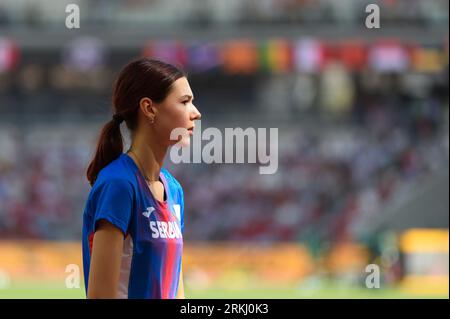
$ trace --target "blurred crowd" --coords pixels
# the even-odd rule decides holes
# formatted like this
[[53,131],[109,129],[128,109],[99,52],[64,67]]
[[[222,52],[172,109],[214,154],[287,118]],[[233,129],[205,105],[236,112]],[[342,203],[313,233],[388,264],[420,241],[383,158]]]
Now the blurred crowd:
[[[0,31],[5,30],[5,37],[0,36],[0,238],[80,239],[81,217],[89,189],[85,174],[102,122],[110,116],[111,87],[119,68],[134,57],[146,55],[185,67],[206,127],[279,127],[279,168],[275,175],[260,175],[257,164],[168,164],[168,168],[184,187],[186,208],[185,238],[189,240],[341,240],[361,234],[365,224],[422,182],[448,165],[448,0],[372,0],[381,7],[384,28],[368,38],[359,27],[366,16],[367,1],[355,0],[84,0],[64,1],[2,0],[0,4]],[[70,2],[80,5],[82,29],[69,36],[66,29],[57,29],[66,19],[64,7]],[[110,30],[137,26],[134,45],[110,36]],[[146,32],[177,29],[183,42],[168,37],[148,38]],[[47,28],[62,36],[41,46],[29,39],[48,37]],[[277,23],[285,35],[277,38],[259,37],[261,30],[277,31]],[[194,39],[187,35],[197,27],[208,32]],[[426,30],[431,38],[414,38],[417,29]],[[318,35],[304,38],[312,30],[328,35],[328,39]],[[219,39],[226,28],[231,38]],[[241,31],[243,26],[250,26],[248,34]],[[302,35],[296,33],[295,26],[301,26]],[[92,32],[96,26],[104,36]]]
[[[323,103],[301,110],[302,121],[291,115],[293,120],[283,122],[279,134],[279,169],[274,175],[260,175],[257,164],[178,164],[168,163],[167,167],[182,184],[185,192],[186,214],[185,238],[189,240],[260,240],[264,241],[297,240],[334,240],[357,236],[366,221],[380,213],[391,203],[421,183],[425,177],[438,173],[448,164],[448,70],[438,81],[410,79],[416,85],[414,90],[406,90],[398,83],[403,81],[401,77],[390,75],[367,86],[361,84],[361,78],[355,78],[349,88],[354,91],[348,107],[326,108]],[[88,124],[81,122],[37,123],[20,125],[2,124],[0,135],[0,238],[18,238],[79,239],[82,211],[90,188],[85,178],[85,169],[92,154],[101,123]],[[270,122],[271,113],[262,111],[259,115]],[[277,88],[262,86],[270,91],[276,96]],[[235,109],[234,116],[240,118],[240,112]],[[282,124],[273,121],[271,127]],[[229,127],[231,123],[221,123]]]
[[95,140],[93,131],[87,132],[77,127],[46,127],[42,125],[30,128],[2,125],[0,139],[0,238],[25,238],[72,239],[80,237],[81,217],[88,188],[88,184],[84,176],[85,167],[90,155],[90,151]]
[[415,145],[403,131],[393,129],[390,133],[378,138],[358,131],[330,132],[319,137],[293,134],[292,139],[299,145],[296,152],[280,154],[282,163],[274,176],[258,175],[257,168],[233,165],[225,167],[210,167],[194,174],[187,170],[182,173],[187,201],[189,208],[187,218],[188,237],[202,239],[271,240],[344,240],[358,235],[358,224],[369,215],[379,214],[395,199],[396,193],[407,187],[417,186],[423,177],[431,173],[437,173],[445,167],[448,155],[445,149],[445,137]]

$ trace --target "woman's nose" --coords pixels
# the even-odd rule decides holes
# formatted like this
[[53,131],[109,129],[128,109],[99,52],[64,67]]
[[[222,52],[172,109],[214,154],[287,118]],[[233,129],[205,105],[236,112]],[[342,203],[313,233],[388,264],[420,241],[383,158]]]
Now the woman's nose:
[[201,119],[201,114],[195,106],[193,104],[193,120],[197,120]]

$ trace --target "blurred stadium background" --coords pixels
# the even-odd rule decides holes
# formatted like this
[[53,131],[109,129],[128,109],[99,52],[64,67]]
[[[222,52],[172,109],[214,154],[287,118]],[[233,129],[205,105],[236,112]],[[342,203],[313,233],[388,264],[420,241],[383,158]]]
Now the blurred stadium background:
[[[110,118],[111,85],[119,69],[132,58],[147,55],[180,65],[187,71],[202,117],[202,127],[279,127],[279,169],[275,175],[259,175],[257,165],[167,164],[184,187],[186,199],[185,257],[184,265],[187,298],[448,298],[449,281],[448,194],[449,183],[448,10],[447,0],[149,0],[78,0],[65,1],[0,0],[0,298],[85,298],[82,280],[78,289],[65,288],[67,264],[81,265],[81,217],[89,189],[84,173],[102,123]],[[366,4],[377,3],[381,9],[381,29],[365,29]],[[65,6],[71,2],[80,6],[81,29],[65,28]],[[366,265],[378,264],[381,277],[379,289],[366,289]]]

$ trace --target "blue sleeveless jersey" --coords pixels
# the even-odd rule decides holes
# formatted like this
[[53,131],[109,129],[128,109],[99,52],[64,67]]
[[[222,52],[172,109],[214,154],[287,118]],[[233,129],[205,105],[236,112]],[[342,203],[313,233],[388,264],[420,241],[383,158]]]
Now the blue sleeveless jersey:
[[182,187],[166,169],[161,169],[160,178],[164,186],[166,197],[162,203],[154,198],[134,161],[126,153],[121,156],[102,169],[90,192],[83,215],[82,245],[85,288],[87,293],[93,239],[96,228],[97,221],[105,219],[120,229],[124,235],[124,247],[122,257],[118,294],[118,298],[175,298],[177,294],[182,259],[184,220],[184,203]]

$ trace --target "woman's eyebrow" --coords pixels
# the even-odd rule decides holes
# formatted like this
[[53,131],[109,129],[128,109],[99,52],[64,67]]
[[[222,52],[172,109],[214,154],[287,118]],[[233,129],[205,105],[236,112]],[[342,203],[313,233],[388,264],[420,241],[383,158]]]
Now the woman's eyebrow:
[[194,97],[190,95],[186,94],[187,95],[184,95],[180,98],[185,98],[186,97],[193,100]]

